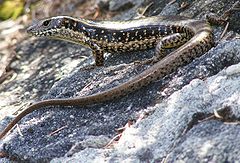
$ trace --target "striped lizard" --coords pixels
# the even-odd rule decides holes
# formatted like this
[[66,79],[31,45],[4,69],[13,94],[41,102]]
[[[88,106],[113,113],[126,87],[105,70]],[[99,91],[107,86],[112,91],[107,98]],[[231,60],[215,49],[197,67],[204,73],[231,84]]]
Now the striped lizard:
[[[156,80],[157,80],[174,71],[179,67],[189,63],[195,58],[200,56],[209,50],[214,45],[213,36],[211,27],[206,20],[196,20],[178,16],[158,16],[126,21],[93,21],[82,19],[78,19],[67,16],[58,16],[40,21],[36,24],[28,28],[28,32],[36,36],[45,36],[51,38],[61,39],[83,45],[91,48],[95,57],[95,62],[97,66],[103,65],[103,54],[107,52],[121,52],[145,50],[148,49],[155,48],[154,64],[148,69],[139,74],[128,81],[110,89],[102,92],[86,96],[60,99],[50,99],[37,102],[31,105],[13,119],[1,133],[0,138],[1,139],[26,115],[34,111],[47,106],[83,106],[98,103],[100,103],[121,97],[145,86]],[[169,48],[177,48],[165,57],[164,50]]]

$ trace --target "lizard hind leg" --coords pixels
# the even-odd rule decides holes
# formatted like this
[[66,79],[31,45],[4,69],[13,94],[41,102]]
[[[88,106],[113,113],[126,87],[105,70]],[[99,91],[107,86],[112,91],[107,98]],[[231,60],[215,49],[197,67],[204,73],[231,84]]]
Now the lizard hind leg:
[[149,64],[153,64],[159,61],[166,56],[166,49],[176,48],[182,45],[187,42],[190,38],[189,38],[187,33],[176,33],[169,35],[162,38],[157,44],[155,48],[155,55],[151,58],[146,60],[145,63]]

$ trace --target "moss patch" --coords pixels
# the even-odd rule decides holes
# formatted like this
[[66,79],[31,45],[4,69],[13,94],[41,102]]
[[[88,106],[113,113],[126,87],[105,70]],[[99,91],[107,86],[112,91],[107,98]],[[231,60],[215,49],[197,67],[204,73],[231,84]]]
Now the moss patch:
[[11,19],[15,19],[23,13],[24,9],[24,5],[25,1],[23,0],[4,0],[0,5],[0,19],[5,20],[11,18]]

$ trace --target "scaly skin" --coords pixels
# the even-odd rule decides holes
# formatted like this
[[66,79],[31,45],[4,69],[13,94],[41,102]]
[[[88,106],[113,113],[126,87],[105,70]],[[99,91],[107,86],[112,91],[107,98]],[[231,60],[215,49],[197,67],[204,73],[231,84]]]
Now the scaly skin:
[[[169,45],[165,48],[170,48],[178,46],[183,44],[193,36],[191,29],[187,26],[183,26],[184,21],[189,21],[189,18],[181,17],[177,16],[161,17],[150,17],[142,19],[133,20],[125,21],[103,21],[95,22],[83,19],[76,19],[71,17],[65,16],[58,16],[43,20],[38,23],[34,25],[29,27],[27,31],[32,34],[36,36],[43,36],[56,39],[59,39],[83,45],[90,47],[95,57],[95,61],[97,66],[102,66],[104,63],[104,53],[123,52],[135,51],[144,50],[148,49],[155,48],[156,45],[162,38],[174,33],[181,33],[181,39],[179,39],[173,44]],[[174,38],[170,38],[170,39],[174,41]]]
[[[54,99],[46,100],[35,103],[27,108],[22,112],[11,122],[8,125],[1,133],[0,138],[1,139],[6,135],[8,131],[14,127],[24,116],[34,111],[42,108],[48,106],[83,106],[91,104],[100,103],[118,98],[141,88],[156,80],[157,80],[175,71],[178,67],[183,66],[189,63],[194,59],[205,53],[207,51],[213,46],[213,42],[212,29],[206,21],[200,20],[195,20],[178,17],[159,17],[160,21],[157,22],[159,26],[169,28],[169,29],[173,26],[181,28],[177,29],[184,34],[194,36],[189,39],[184,38],[184,39],[189,40],[184,44],[166,56],[151,67],[138,75],[132,78],[128,81],[120,85],[105,91],[91,95],[87,96],[71,98],[61,99]],[[161,39],[155,39],[160,42],[157,45],[156,51],[157,55],[162,55],[158,53],[163,50],[162,49],[171,47],[178,46],[177,42],[181,42],[182,38],[179,35],[171,37],[171,33],[170,36],[166,36]],[[115,23],[125,23],[126,25],[129,23],[135,28],[139,28],[143,26],[147,29],[148,25],[154,21],[156,26],[157,17],[143,19],[144,25],[141,24],[141,19],[133,21],[135,23],[128,22],[117,22]],[[107,25],[100,23],[94,26],[98,26],[96,27],[107,29]],[[34,28],[40,28],[44,21],[34,26]],[[125,29],[115,29],[115,33]],[[77,40],[69,40],[75,42]],[[99,43],[97,47],[101,47]],[[103,47],[103,51],[107,51]],[[173,32],[170,29],[169,33]],[[80,44],[84,44],[81,41]],[[91,42],[91,40],[86,40]],[[156,46],[156,43],[153,44]],[[111,33],[112,27],[110,31]]]

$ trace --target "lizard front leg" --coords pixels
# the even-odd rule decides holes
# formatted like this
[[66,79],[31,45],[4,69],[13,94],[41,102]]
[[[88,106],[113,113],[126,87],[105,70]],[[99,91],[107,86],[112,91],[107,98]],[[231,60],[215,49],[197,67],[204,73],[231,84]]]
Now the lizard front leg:
[[99,49],[100,50],[94,50],[92,51],[95,61],[95,65],[98,66],[103,66],[104,64],[104,54],[103,50]]
[[92,51],[94,58],[95,62],[95,66],[99,67],[104,65],[104,50],[102,50],[102,48],[98,46],[98,45],[94,43],[89,41],[88,43],[90,47],[92,50]]

